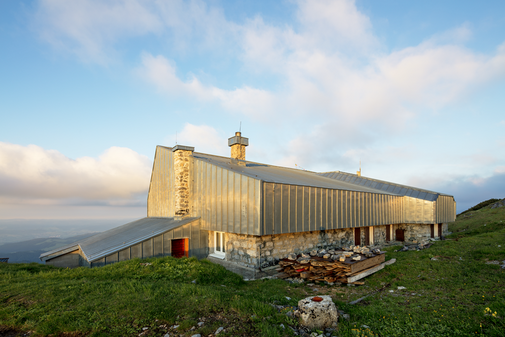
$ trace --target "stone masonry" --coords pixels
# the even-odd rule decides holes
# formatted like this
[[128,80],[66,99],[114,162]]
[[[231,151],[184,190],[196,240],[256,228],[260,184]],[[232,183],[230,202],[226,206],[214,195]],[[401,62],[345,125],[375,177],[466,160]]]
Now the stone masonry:
[[242,160],[245,160],[245,146],[240,144],[235,144],[231,146],[231,158]]
[[276,263],[279,259],[287,257],[291,253],[296,253],[309,252],[314,249],[326,248],[325,249],[342,247],[352,245],[354,241],[352,229],[338,229],[336,230],[319,231],[263,236],[259,237],[250,235],[244,235],[227,233],[226,260],[248,267],[257,268],[261,266],[272,265]]
[[190,199],[190,189],[189,185],[190,179],[190,162],[194,148],[179,145],[173,148],[174,171],[175,181],[174,187],[175,195],[175,216],[184,216],[189,215],[190,209],[189,201]]
[[245,161],[245,149],[247,145],[248,139],[244,137],[241,136],[241,132],[235,132],[235,137],[230,138],[229,140],[230,142],[233,138],[233,142],[234,143],[230,144],[231,150],[231,158],[240,160]]
[[[431,236],[431,229],[430,224],[401,224],[399,225],[395,225],[394,229],[405,229],[404,237],[406,243],[419,243],[422,241],[430,240]],[[439,237],[448,234],[448,223],[444,223],[442,226],[442,232],[434,236]],[[439,226],[436,223],[435,226]]]

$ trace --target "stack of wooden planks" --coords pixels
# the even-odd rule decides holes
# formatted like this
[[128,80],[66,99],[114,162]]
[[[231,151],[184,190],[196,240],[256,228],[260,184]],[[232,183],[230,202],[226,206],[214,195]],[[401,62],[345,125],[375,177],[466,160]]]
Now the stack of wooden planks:
[[282,279],[289,278],[301,278],[310,281],[326,282],[331,283],[337,282],[346,283],[352,283],[377,271],[384,268],[385,254],[381,252],[374,254],[364,254],[342,251],[337,253],[339,258],[335,260],[328,258],[313,256],[296,256],[296,259],[283,259],[279,261],[279,265],[277,277]]

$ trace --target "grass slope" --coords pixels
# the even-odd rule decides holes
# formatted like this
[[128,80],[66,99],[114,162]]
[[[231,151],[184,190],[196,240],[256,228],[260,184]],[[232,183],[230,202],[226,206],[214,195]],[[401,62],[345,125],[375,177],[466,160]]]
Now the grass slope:
[[[396,258],[397,262],[366,279],[366,285],[358,287],[314,285],[295,285],[279,280],[259,280],[245,283],[239,276],[205,260],[164,258],[128,261],[99,268],[58,269],[36,264],[1,264],[0,269],[0,331],[32,332],[37,335],[74,336],[163,336],[171,325],[178,324],[177,335],[190,336],[197,333],[207,336],[221,326],[227,329],[218,336],[288,336],[294,334],[287,326],[296,326],[296,321],[274,308],[271,304],[296,306],[298,300],[310,295],[331,294],[338,307],[350,315],[350,321],[341,321],[336,335],[345,336],[503,336],[505,331],[505,270],[487,261],[505,260],[505,207],[494,209],[486,207],[460,216],[449,228],[454,232],[446,241],[436,242],[431,248],[421,251],[395,252],[399,247],[388,248],[387,258]],[[347,303],[375,291],[379,291],[355,306]],[[200,319],[206,323],[201,327],[196,327]],[[400,285],[406,290],[397,290]]]

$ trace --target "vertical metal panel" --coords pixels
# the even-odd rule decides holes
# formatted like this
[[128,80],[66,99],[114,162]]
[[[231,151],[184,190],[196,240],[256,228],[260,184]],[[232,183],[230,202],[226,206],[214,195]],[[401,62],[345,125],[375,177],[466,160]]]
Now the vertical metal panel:
[[243,234],[249,234],[248,229],[248,215],[249,211],[248,206],[248,177],[246,176],[241,176],[241,184],[240,203],[241,201],[240,208],[241,230],[242,235]]
[[283,184],[279,186],[282,188],[281,193],[281,225],[281,229],[282,233],[289,233],[289,217],[290,213],[289,206],[290,206],[289,199],[289,190],[290,186]]
[[118,261],[125,261],[130,259],[130,249],[129,247],[120,251],[119,250],[118,257]]
[[320,197],[321,203],[320,201],[321,206],[321,210],[320,215],[321,213],[320,220],[320,225],[317,227],[322,230],[328,229],[328,217],[327,208],[328,198],[327,189],[322,188],[318,190],[322,191],[321,192],[321,199]]
[[171,150],[163,147],[158,146],[156,149],[155,157],[149,190],[148,199],[148,216],[161,216],[165,217],[169,216],[173,216],[174,212],[173,197],[173,177],[172,154]]
[[281,203],[282,199],[282,185],[278,184],[273,184],[273,202],[274,200],[273,209],[273,213],[274,217],[273,222],[274,228],[273,233],[278,234],[282,233],[282,222],[281,224],[282,219],[281,215],[282,211],[281,209],[282,205]]
[[253,234],[258,235],[263,234],[262,230],[263,218],[262,219],[263,208],[261,207],[263,187],[263,183],[262,182],[258,180],[254,180],[254,192],[255,196],[254,201],[255,201],[254,206],[254,229]]
[[130,247],[131,249],[131,257],[132,259],[137,258],[142,258],[142,243],[140,243]]
[[162,256],[163,254],[163,236],[161,235],[159,235],[153,238],[153,255],[156,256]]
[[214,225],[212,227],[217,229],[221,229],[221,226],[218,226],[217,221],[217,167],[214,165],[209,165],[210,171],[210,194],[209,199],[210,203],[209,212],[210,223]]
[[234,227],[233,232],[235,233],[246,234],[241,232],[241,175],[237,173],[233,173],[234,185],[234,197],[233,201],[234,215],[233,220],[234,218]]
[[356,213],[355,215],[356,209],[354,201],[355,195],[355,194],[353,191],[349,191],[349,227],[355,227],[355,219]]
[[111,254],[105,257],[105,264],[109,264],[118,262],[118,252]]
[[222,186],[221,187],[221,194],[222,192],[221,199],[222,203],[221,207],[222,213],[222,220],[221,231],[226,232],[228,232],[229,221],[228,219],[229,215],[229,211],[228,209],[229,205],[228,198],[229,198],[228,193],[228,177],[229,171],[227,170],[222,170],[221,181]]
[[292,233],[297,232],[297,217],[298,213],[297,204],[297,186],[289,186],[289,217],[290,215],[289,222],[289,232]]
[[194,256],[198,258],[202,258],[201,251],[200,230],[199,221],[195,221],[193,222],[185,225],[184,227],[188,227],[188,228],[190,232],[189,247],[189,256]]
[[309,212],[310,206],[310,187],[303,186],[303,231],[310,231],[310,210]]
[[[203,258],[207,256],[209,252],[209,246],[208,248],[209,242],[209,232],[207,231],[199,230],[199,238],[200,246],[199,244],[200,250],[200,254],[199,258]],[[201,229],[201,221],[198,221],[198,225],[199,225]]]
[[331,193],[331,200],[329,201],[331,206],[330,210],[331,214],[330,216],[331,220],[331,223],[330,228],[333,229],[337,228],[336,225],[336,221],[337,215],[336,210],[337,212],[336,195],[337,191],[335,190],[329,190],[329,193]]
[[183,228],[179,227],[177,228],[172,231],[173,233],[173,237],[174,239],[179,238],[185,237],[183,235],[182,229]]
[[255,180],[248,177],[247,182],[247,195],[248,193],[247,200],[247,233],[252,234],[258,234],[257,230],[255,230],[256,226],[255,225],[254,218],[255,206],[254,208],[255,200]]
[[170,231],[170,232],[163,234],[163,255],[167,256],[171,256],[171,241],[173,237],[173,231]]
[[227,186],[228,194],[227,198],[228,202],[227,201],[228,215],[228,225],[227,232],[229,232],[236,233],[234,229],[234,223],[235,219],[234,218],[235,204],[234,199],[235,201],[235,188],[234,183],[235,185],[234,176],[235,174],[229,170],[228,175],[228,179]]
[[264,217],[265,235],[269,235],[274,233],[274,183],[264,183]]
[[182,227],[182,237],[187,238],[191,238],[191,229],[190,225],[185,225],[183,226]]
[[217,166],[216,171],[216,201],[215,205],[216,215],[216,229],[219,231],[223,231],[222,209],[223,202],[222,199],[222,179],[223,169]]
[[348,206],[347,195],[348,191],[341,191],[342,193],[342,227],[340,228],[346,228],[350,226],[348,226],[347,213],[347,204]]
[[153,255],[153,250],[152,239],[148,239],[150,240],[143,241],[142,244],[142,257],[145,258],[152,257]]
[[296,186],[296,228],[297,232],[303,232],[304,230],[304,200],[303,193],[304,187],[298,186]]
[[317,230],[316,229],[316,214],[315,210],[316,202],[316,193],[315,188],[311,187],[309,187],[309,205],[308,209],[309,213],[309,227],[311,231]]

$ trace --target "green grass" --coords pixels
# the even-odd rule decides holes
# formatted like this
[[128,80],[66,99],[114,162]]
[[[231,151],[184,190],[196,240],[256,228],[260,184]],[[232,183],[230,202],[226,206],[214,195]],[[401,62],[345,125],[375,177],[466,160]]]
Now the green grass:
[[[445,241],[436,242],[431,248],[421,251],[393,252],[400,247],[388,247],[387,259],[396,258],[396,263],[365,279],[366,285],[358,287],[316,285],[312,286],[290,284],[280,280],[259,280],[245,283],[239,276],[205,260],[164,258],[127,261],[99,268],[60,269],[36,264],[0,264],[0,331],[10,329],[21,332],[34,331],[36,335],[145,336],[163,336],[171,325],[179,325],[177,334],[189,336],[199,333],[205,336],[213,333],[221,326],[226,328],[222,336],[284,336],[293,335],[287,325],[296,326],[296,321],[275,309],[271,304],[296,306],[299,299],[316,294],[330,294],[338,307],[350,315],[350,321],[339,321],[338,336],[477,336],[503,336],[505,332],[505,269],[485,262],[493,260],[505,261],[505,207],[494,209],[485,207],[462,215],[449,227],[453,234]],[[350,305],[349,302],[384,287],[385,288],[356,305]],[[202,318],[205,324],[190,331]],[[487,307],[497,315],[484,315]],[[405,286],[407,290],[398,290],[397,286]]]

